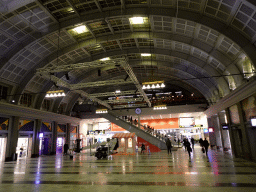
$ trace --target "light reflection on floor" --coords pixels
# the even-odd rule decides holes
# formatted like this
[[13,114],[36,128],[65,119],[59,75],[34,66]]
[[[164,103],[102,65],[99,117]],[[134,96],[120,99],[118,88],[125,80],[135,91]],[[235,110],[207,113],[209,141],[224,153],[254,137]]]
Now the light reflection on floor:
[[94,157],[84,153],[75,155],[72,160],[67,156],[60,155],[54,156],[45,156],[34,159],[27,158],[20,159],[16,162],[0,163],[0,191],[67,191],[80,190],[81,186],[85,186],[87,190],[100,191],[154,191],[163,190],[190,191],[253,191],[256,187],[256,163],[234,158],[227,153],[216,151],[209,151],[208,157],[200,151],[199,146],[195,146],[195,150],[190,160],[187,153],[182,149],[172,152],[172,155],[167,155],[166,151],[148,154],[139,154],[132,156],[128,156],[114,155],[106,159],[98,160]]

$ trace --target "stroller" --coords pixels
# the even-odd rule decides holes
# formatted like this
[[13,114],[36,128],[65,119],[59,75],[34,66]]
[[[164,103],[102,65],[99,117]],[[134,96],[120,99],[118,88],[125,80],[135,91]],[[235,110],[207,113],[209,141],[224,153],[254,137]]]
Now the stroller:
[[110,147],[105,145],[100,145],[102,146],[98,146],[100,147],[96,150],[95,157],[97,157],[97,159],[105,158],[110,154],[108,154],[110,151]]

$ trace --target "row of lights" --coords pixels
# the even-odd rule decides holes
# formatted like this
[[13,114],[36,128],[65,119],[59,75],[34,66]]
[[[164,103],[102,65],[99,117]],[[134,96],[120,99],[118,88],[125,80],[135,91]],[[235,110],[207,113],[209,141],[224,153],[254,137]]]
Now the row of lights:
[[156,81],[154,82],[148,82],[142,83],[143,87],[142,85],[142,89],[155,89],[164,88],[165,86],[164,82],[162,81]]
[[[141,53],[142,58],[143,57],[148,57],[152,55],[149,53]],[[108,57],[100,59],[100,61],[106,61],[110,60],[110,57]]]
[[166,85],[162,83],[161,85],[157,84],[149,85],[143,85],[142,89],[151,89],[160,88],[164,88],[165,86]]
[[108,110],[106,109],[98,109],[97,111],[96,109],[96,114],[104,114],[108,113]]
[[162,110],[167,109],[166,105],[157,105],[159,106],[155,106],[154,105],[153,110]]
[[49,91],[47,92],[45,97],[50,98],[59,97],[63,97],[67,95],[65,94],[64,90],[59,90],[57,91]]

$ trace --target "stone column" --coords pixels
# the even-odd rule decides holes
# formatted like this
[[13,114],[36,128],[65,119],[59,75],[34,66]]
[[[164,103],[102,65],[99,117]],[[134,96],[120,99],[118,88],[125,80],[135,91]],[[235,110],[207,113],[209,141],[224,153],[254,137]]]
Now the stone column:
[[57,135],[57,127],[58,123],[54,121],[53,123],[52,121],[52,138],[51,149],[51,153],[49,154],[53,155],[56,154],[56,149]]
[[70,131],[71,125],[72,124],[68,123],[66,125],[66,141],[65,141],[70,147]]
[[42,122],[42,120],[40,119],[36,119],[34,122],[33,134],[32,145],[32,152],[31,156],[32,158],[39,157],[39,139],[40,141],[39,134],[41,128]]
[[246,123],[244,114],[241,103],[239,103],[241,102],[237,103],[238,111],[240,120],[240,124],[242,133],[242,141],[244,154],[244,158],[250,160],[252,160],[252,156],[250,144],[248,135],[248,131],[246,126],[245,123]]
[[232,128],[231,127],[231,119],[228,107],[226,110],[225,108],[228,123],[229,129],[229,134],[231,143],[230,147],[231,145],[231,150],[233,154],[237,155],[236,149],[235,146],[235,142]]
[[222,148],[223,148],[222,140],[222,136],[220,131],[221,127],[220,129],[219,119],[218,116],[213,116],[213,130],[215,135],[216,141],[216,147],[217,149]]
[[141,128],[139,125],[140,125],[140,115],[138,115],[138,127]]
[[[216,141],[215,134],[213,133],[209,133],[208,131],[209,136],[209,140],[210,146],[212,145],[216,146]],[[213,122],[213,117],[209,118],[207,118],[208,124],[208,128],[212,128],[211,127],[213,128],[214,127]]]
[[5,157],[5,161],[15,161],[17,160],[16,151],[17,144],[19,135],[19,125],[20,117],[16,116],[12,116],[9,120],[8,135],[7,140],[7,144]]
[[223,150],[226,151],[230,149],[231,149],[230,142],[229,130],[228,129],[224,130],[223,131],[222,124],[227,124],[227,122],[225,120],[225,113],[226,115],[225,111],[223,112],[224,111],[218,113],[219,124],[220,126],[220,131],[222,139]]
[[80,129],[79,125],[77,125],[76,136],[77,139],[80,139]]

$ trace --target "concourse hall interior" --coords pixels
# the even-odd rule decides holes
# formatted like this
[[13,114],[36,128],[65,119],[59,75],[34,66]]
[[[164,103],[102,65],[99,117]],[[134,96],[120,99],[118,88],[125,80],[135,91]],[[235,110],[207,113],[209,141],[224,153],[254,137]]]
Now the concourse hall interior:
[[0,0],[0,191],[90,191],[163,191],[224,191],[256,191],[256,0],[21,0]]

